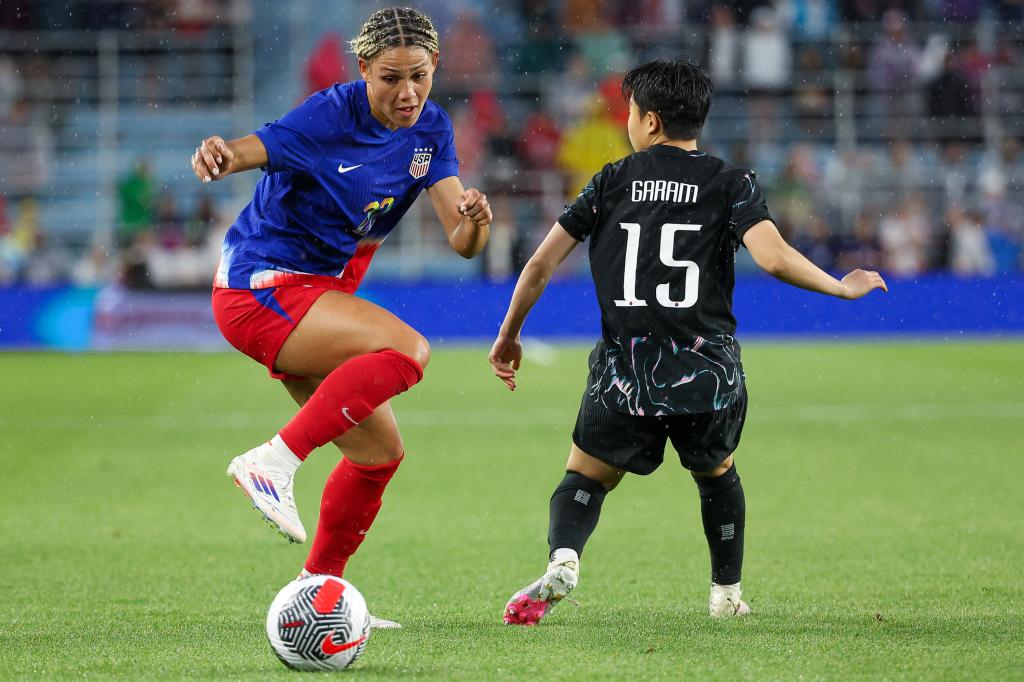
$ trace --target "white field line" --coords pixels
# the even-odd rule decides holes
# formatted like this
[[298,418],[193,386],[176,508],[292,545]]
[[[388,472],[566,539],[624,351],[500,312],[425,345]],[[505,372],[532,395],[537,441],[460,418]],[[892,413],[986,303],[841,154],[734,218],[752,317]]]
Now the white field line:
[[[752,406],[748,414],[748,422],[844,423],[897,423],[960,420],[1024,420],[1024,402],[976,402],[964,404],[910,403],[896,406],[859,404],[768,406]],[[72,415],[0,415],[0,432],[11,430],[61,431],[85,431],[208,430],[222,428],[250,428],[270,432],[277,428],[282,413],[224,411],[216,413],[182,414],[175,416],[138,417],[121,414],[76,417]],[[396,417],[400,426],[413,427],[473,428],[555,426],[571,428],[576,416],[576,405],[564,410],[531,408],[508,410],[492,408],[396,409]]]

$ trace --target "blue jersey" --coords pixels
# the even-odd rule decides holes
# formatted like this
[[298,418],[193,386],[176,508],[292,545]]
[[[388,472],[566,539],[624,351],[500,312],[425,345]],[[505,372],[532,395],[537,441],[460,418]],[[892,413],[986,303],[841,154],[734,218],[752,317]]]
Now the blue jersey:
[[256,289],[292,283],[309,283],[311,276],[340,278],[339,289],[355,291],[374,253],[422,191],[442,179],[459,174],[451,120],[439,105],[428,99],[415,126],[390,131],[371,115],[365,81],[360,81],[336,85],[314,94],[280,119],[255,131],[267,150],[268,164],[252,198],[226,234],[214,287]]

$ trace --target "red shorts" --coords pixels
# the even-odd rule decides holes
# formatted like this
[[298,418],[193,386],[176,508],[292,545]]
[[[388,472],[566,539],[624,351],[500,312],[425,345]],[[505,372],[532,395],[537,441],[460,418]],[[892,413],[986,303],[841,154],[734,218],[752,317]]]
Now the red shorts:
[[268,368],[272,377],[276,379],[298,378],[276,370],[275,364],[279,351],[292,331],[317,299],[326,292],[335,289],[319,286],[298,284],[262,289],[245,289],[213,288],[212,305],[215,321],[224,338],[234,347]]

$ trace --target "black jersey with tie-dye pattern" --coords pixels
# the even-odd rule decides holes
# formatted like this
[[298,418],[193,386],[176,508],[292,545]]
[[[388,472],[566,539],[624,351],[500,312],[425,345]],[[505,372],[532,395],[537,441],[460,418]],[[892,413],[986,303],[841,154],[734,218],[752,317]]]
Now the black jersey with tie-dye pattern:
[[[706,412],[726,408],[740,395],[744,379],[732,308],[735,254],[746,231],[758,222],[772,219],[754,173],[699,151],[689,151],[660,144],[603,167],[558,220],[575,239],[589,240],[590,265],[601,310],[602,337],[591,354],[587,398],[625,414],[651,416]],[[657,286],[668,287],[675,301],[683,295],[690,266],[697,274],[697,299],[685,307],[666,307],[658,303]],[[639,305],[623,305],[632,294],[625,292],[624,272],[633,264],[626,256],[628,238],[634,238],[623,225],[640,225],[635,264],[635,295]],[[696,185],[696,194],[664,192],[654,195],[634,189],[651,180]],[[664,225],[670,226],[669,264],[665,262]],[[692,265],[680,268],[681,258]]]

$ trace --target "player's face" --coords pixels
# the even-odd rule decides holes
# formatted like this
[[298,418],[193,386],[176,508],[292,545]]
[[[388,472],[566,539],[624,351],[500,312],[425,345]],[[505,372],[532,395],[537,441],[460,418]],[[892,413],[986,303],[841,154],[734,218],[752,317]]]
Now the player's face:
[[369,60],[359,59],[360,72],[367,84],[367,91],[372,113],[380,122],[390,129],[394,129],[413,126],[421,113],[432,86],[432,76],[438,60],[438,54],[429,52],[421,47],[396,47],[382,51]]

